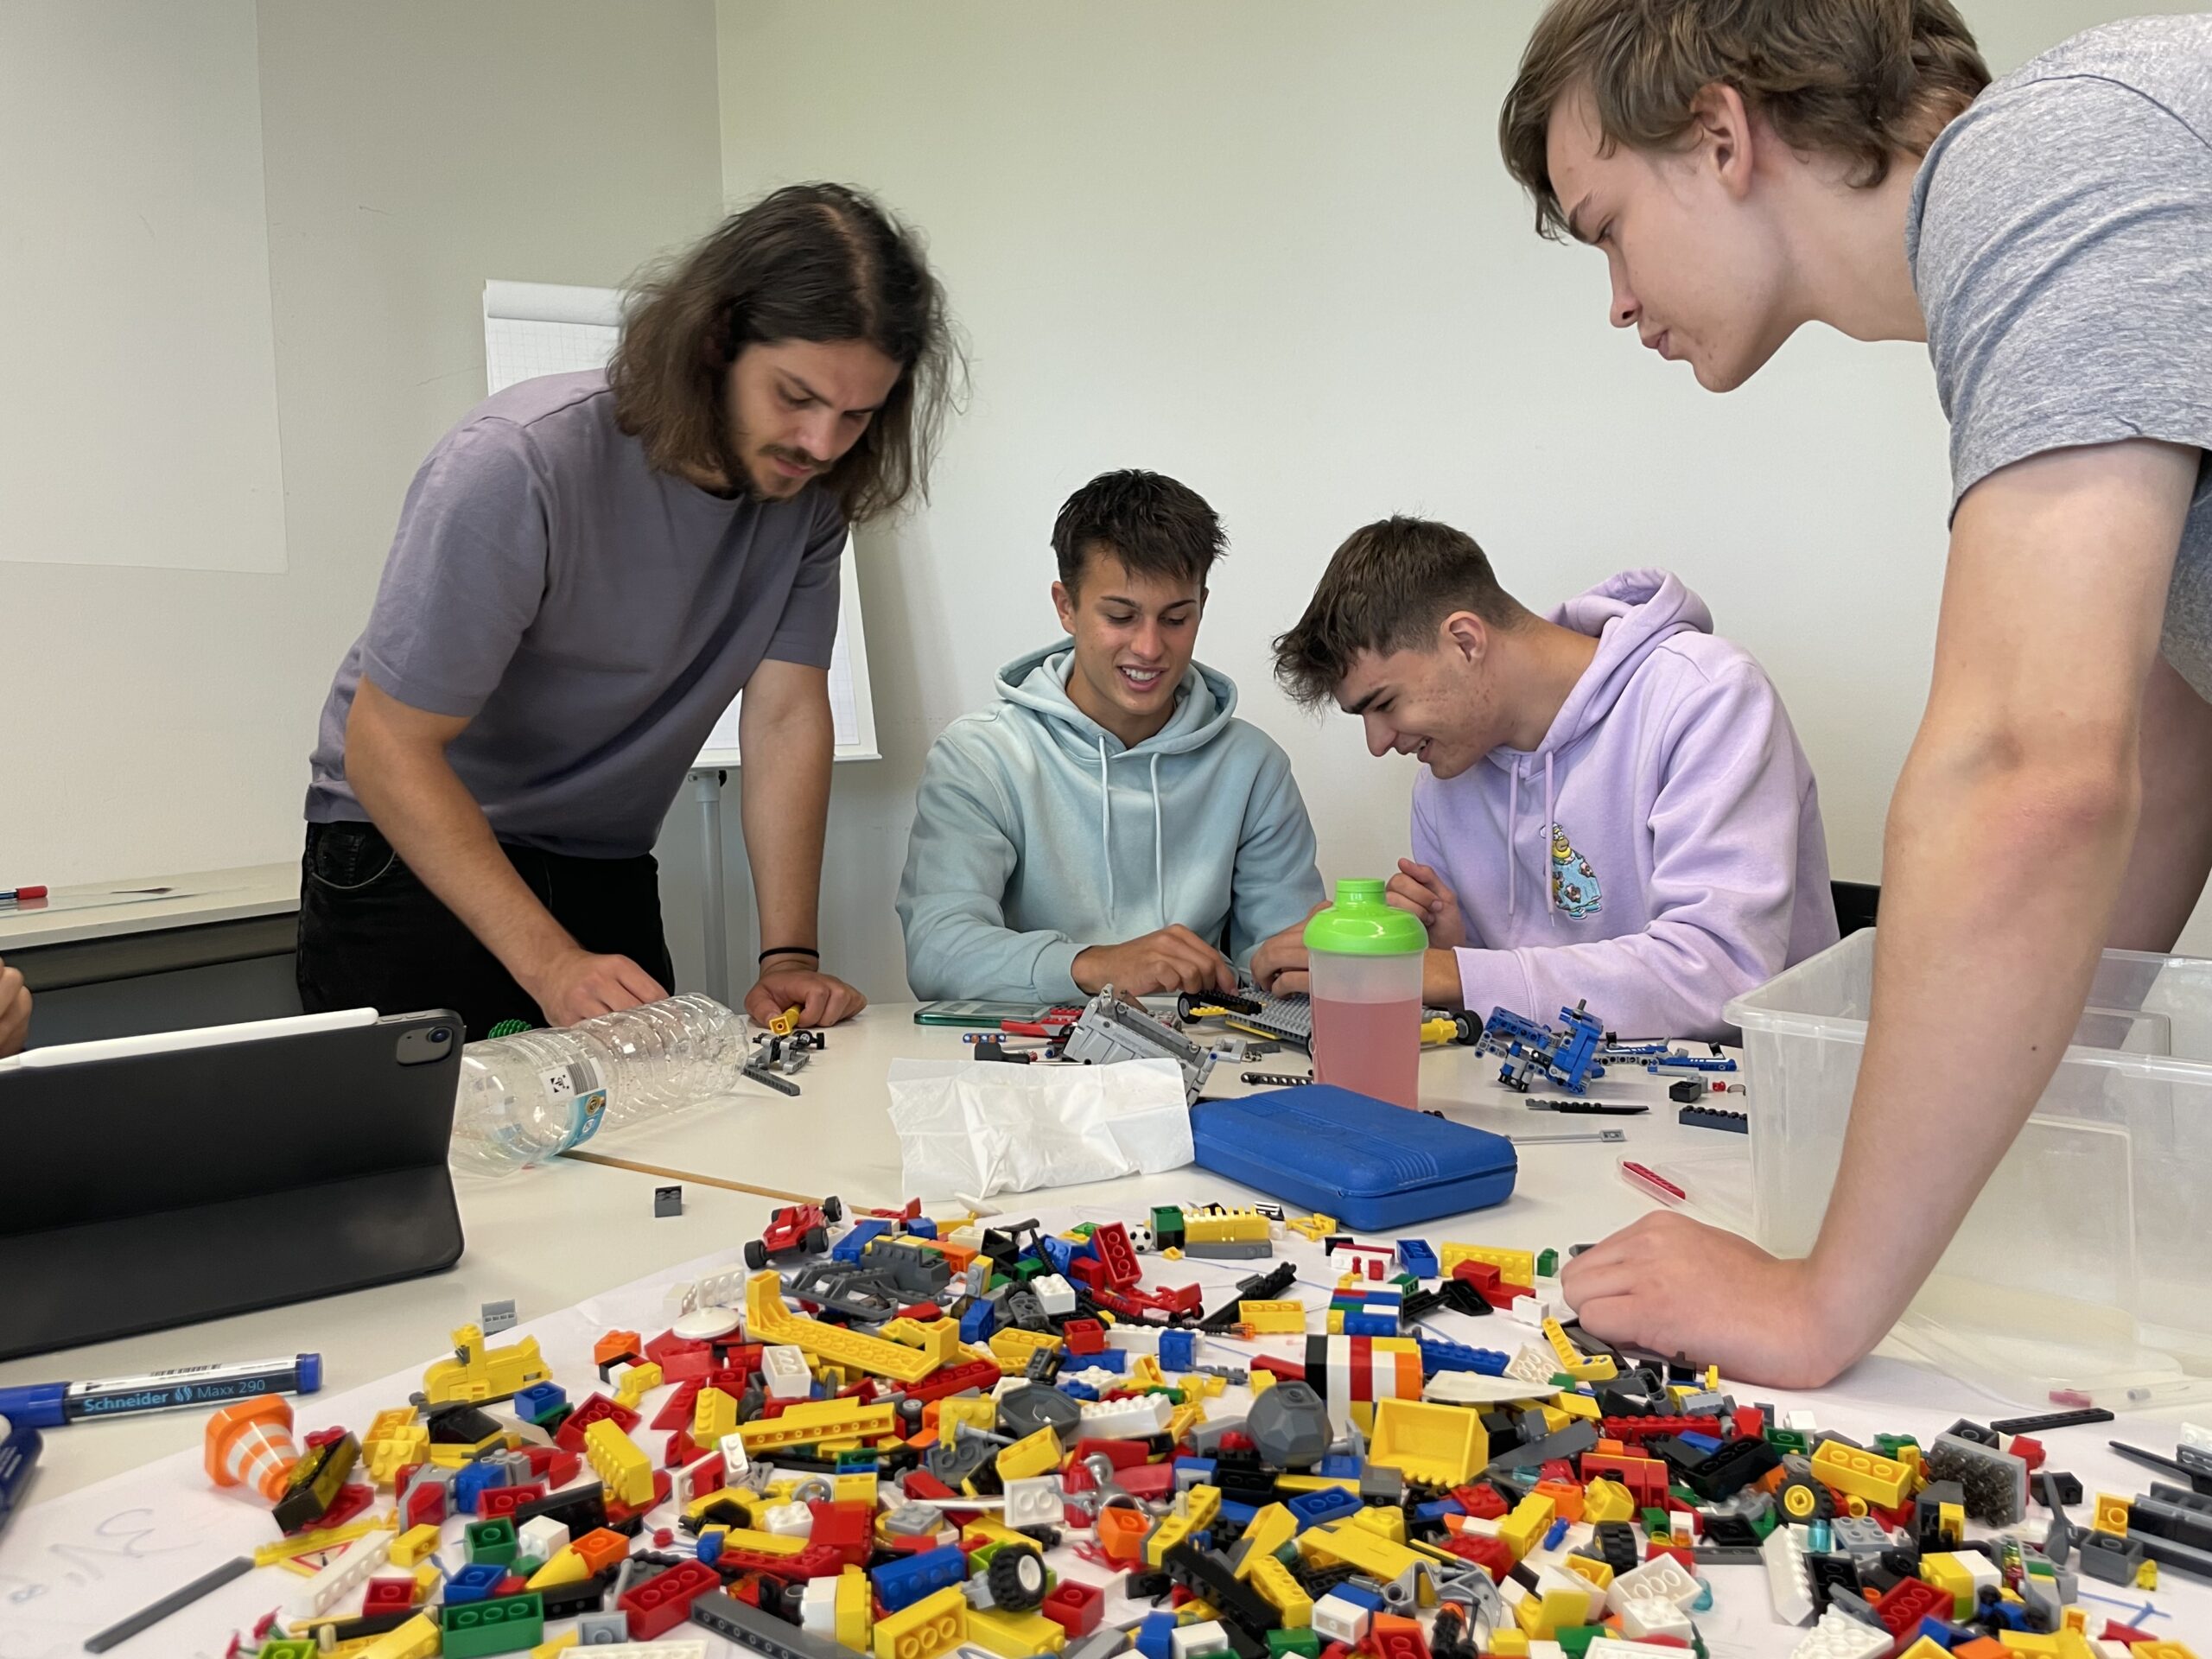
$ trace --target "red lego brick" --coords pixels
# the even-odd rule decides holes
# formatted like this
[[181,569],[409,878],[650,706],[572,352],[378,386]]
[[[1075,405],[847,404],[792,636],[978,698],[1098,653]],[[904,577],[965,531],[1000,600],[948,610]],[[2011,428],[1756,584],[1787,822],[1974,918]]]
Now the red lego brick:
[[1758,1406],[1740,1406],[1732,1415],[1736,1438],[1753,1439],[1763,1436],[1765,1427],[1765,1416]]
[[1446,1552],[1478,1566],[1496,1581],[1503,1581],[1516,1563],[1511,1547],[1497,1536],[1471,1533],[1465,1533],[1446,1537],[1440,1545]]
[[850,1565],[866,1567],[872,1547],[874,1506],[866,1503],[811,1502],[809,1506],[814,1518],[809,1538],[811,1544],[834,1549]]
[[1105,1593],[1096,1586],[1063,1577],[1046,1595],[1039,1611],[1061,1626],[1071,1638],[1090,1635],[1102,1623]]
[[1950,1593],[1916,1578],[1902,1580],[1876,1602],[1874,1610],[1878,1622],[1895,1637],[1899,1637],[1917,1628],[1923,1618],[1931,1615],[1948,1619],[1955,1605]]
[[671,1477],[666,1471],[656,1471],[653,1475],[654,1489],[652,1497],[646,1502],[635,1506],[622,1505],[610,1497],[606,1502],[606,1511],[608,1525],[612,1528],[633,1519],[640,1519],[667,1499],[671,1487]]
[[1478,1293],[1485,1295],[1502,1283],[1502,1271],[1496,1264],[1465,1259],[1452,1269],[1451,1277],[1473,1286]]
[[707,1590],[720,1590],[721,1580],[716,1570],[697,1560],[680,1560],[673,1567],[625,1592],[616,1605],[626,1615],[630,1636],[633,1641],[647,1641],[666,1633],[688,1618],[691,1601]]
[[943,1365],[912,1384],[905,1385],[901,1391],[906,1398],[925,1402],[957,1394],[968,1389],[990,1389],[997,1385],[1001,1375],[995,1360],[980,1360]]
[[522,1505],[544,1497],[549,1490],[543,1483],[516,1486],[486,1488],[478,1494],[477,1512],[480,1518],[488,1520],[512,1516]]
[[1358,1645],[1358,1650],[1376,1656],[1376,1659],[1429,1659],[1429,1650],[1417,1619],[1379,1613],[1373,1621],[1367,1635]]
[[407,1500],[404,1530],[417,1525],[439,1525],[446,1519],[448,1489],[443,1483],[427,1483],[416,1489]]
[[1687,1572],[1694,1576],[1697,1565],[1693,1549],[1651,1541],[1647,1544],[1644,1560],[1648,1561],[1664,1556],[1670,1556]]
[[1117,1484],[1132,1495],[1141,1499],[1157,1501],[1171,1497],[1175,1489],[1175,1471],[1171,1464],[1143,1464],[1122,1470],[1116,1475]]
[[1547,1459],[1539,1465],[1539,1481],[1544,1483],[1579,1483],[1573,1465],[1567,1459]]
[[675,1382],[702,1376],[715,1367],[712,1344],[706,1341],[683,1338],[664,1331],[644,1346],[645,1357],[661,1367],[664,1382]]
[[1484,1519],[1498,1519],[1508,1514],[1508,1507],[1501,1495],[1492,1487],[1485,1484],[1461,1486],[1452,1489],[1452,1496],[1467,1515]]
[[340,1527],[364,1514],[373,1506],[377,1496],[372,1487],[358,1484],[344,1485],[323,1513],[307,1522],[300,1530],[321,1530]]
[[1140,1284],[1143,1270],[1123,1224],[1118,1222],[1100,1225],[1092,1234],[1092,1243],[1106,1285],[1122,1290]]
[[1072,1462],[1068,1472],[1071,1477],[1092,1456],[1106,1456],[1117,1471],[1143,1465],[1147,1460],[1146,1443],[1142,1440],[1086,1439],[1077,1441],[1072,1452]]
[[371,1578],[365,1587],[362,1611],[364,1615],[406,1611],[413,1607],[415,1586],[410,1580],[390,1577]]
[[1601,1426],[1604,1437],[1638,1446],[1646,1441],[1687,1434],[1700,1434],[1716,1439],[1720,1437],[1720,1420],[1710,1415],[1688,1416],[1652,1416],[1605,1417]]
[[1306,1380],[1306,1374],[1303,1363],[1268,1355],[1254,1356],[1249,1362],[1249,1370],[1265,1370],[1274,1375],[1280,1380]]
[[[772,1555],[740,1548],[725,1548],[717,1559],[717,1567],[769,1575],[787,1582],[838,1576],[846,1564],[845,1557],[836,1548],[810,1542],[796,1555]],[[934,1540],[923,1541],[934,1546]]]
[[2038,1470],[2045,1461],[2045,1449],[2039,1441],[2027,1436],[2013,1436],[2006,1444],[2005,1448],[2010,1454],[2022,1458],[2031,1473]]
[[1154,1306],[1172,1315],[1179,1316],[1198,1313],[1203,1310],[1203,1291],[1198,1284],[1192,1284],[1181,1287],[1157,1288],[1149,1294]]
[[1095,1319],[1084,1318],[1067,1319],[1062,1326],[1062,1334],[1067,1351],[1071,1355],[1084,1356],[1103,1352],[1107,1345],[1103,1326]]
[[1106,1287],[1103,1267],[1094,1255],[1080,1255],[1072,1258],[1064,1276],[1093,1292]]
[[594,1421],[612,1421],[626,1433],[640,1422],[639,1413],[620,1405],[603,1394],[593,1393],[572,1410],[556,1435],[556,1442],[561,1448],[581,1455],[584,1451],[584,1432]]

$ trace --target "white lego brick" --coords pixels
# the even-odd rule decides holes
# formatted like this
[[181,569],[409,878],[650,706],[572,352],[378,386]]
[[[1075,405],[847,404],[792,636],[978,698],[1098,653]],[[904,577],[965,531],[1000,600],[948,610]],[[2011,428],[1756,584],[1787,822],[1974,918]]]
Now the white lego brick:
[[1176,1627],[1171,1633],[1171,1649],[1174,1659],[1198,1659],[1202,1656],[1228,1652],[1230,1645],[1225,1630],[1217,1620],[1205,1620]]
[[703,1276],[692,1284],[693,1307],[741,1308],[744,1305],[746,1282],[751,1275],[749,1270],[740,1268]]
[[1783,1414],[1783,1427],[1789,1431],[1809,1435],[1817,1434],[1819,1431],[1816,1414],[1812,1409],[1801,1408],[1789,1410]]
[[829,1576],[804,1581],[801,1599],[801,1627],[834,1640],[836,1618],[837,1577]]
[[1771,1599],[1777,1616],[1789,1624],[1802,1624],[1810,1622],[1815,1607],[1802,1529],[1778,1524],[1763,1542],[1759,1549],[1766,1571]]
[[813,1523],[813,1514],[810,1506],[804,1503],[789,1503],[770,1506],[763,1511],[760,1522],[760,1529],[777,1535],[804,1538],[810,1535]]
[[[1679,1646],[1602,1636],[1592,1641],[1586,1650],[1585,1659],[1681,1659],[1686,1649]],[[1531,1659],[1535,1659],[1537,1647],[1543,1644],[1531,1643]]]
[[308,1619],[324,1613],[349,1592],[359,1588],[377,1569],[388,1562],[395,1535],[380,1531],[353,1541],[296,1589],[286,1607],[293,1619]]
[[1504,1376],[1534,1386],[1539,1393],[1550,1393],[1549,1380],[1559,1370],[1559,1359],[1548,1347],[1529,1344],[1522,1346],[1506,1368]]
[[1882,1630],[1831,1608],[1792,1651],[1791,1659],[1885,1659],[1893,1645],[1891,1637]]
[[760,1367],[769,1398],[805,1400],[811,1393],[811,1379],[803,1351],[794,1345],[777,1344],[763,1349]]
[[1546,1564],[1536,1570],[1536,1586],[1533,1593],[1538,1597],[1554,1592],[1563,1592],[1584,1595],[1588,1600],[1588,1623],[1597,1623],[1608,1607],[1608,1592],[1580,1575],[1554,1564]]
[[1620,1610],[1621,1630],[1628,1637],[1636,1638],[1663,1637],[1688,1642],[1694,1633],[1693,1623],[1688,1614],[1669,1600],[1655,1598],[1630,1603]]
[[734,1431],[721,1437],[717,1446],[723,1460],[726,1484],[735,1485],[741,1484],[750,1471],[751,1465],[741,1433]]
[[1166,1395],[1159,1393],[1121,1400],[1083,1403],[1078,1438],[1147,1438],[1165,1432],[1174,1408]]
[[696,1498],[721,1488],[726,1483],[726,1466],[723,1456],[718,1452],[707,1454],[679,1469],[671,1478],[671,1500],[679,1508],[687,1507]]
[[1049,1316],[1058,1317],[1071,1315],[1076,1312],[1077,1300],[1073,1287],[1063,1277],[1056,1274],[1037,1275],[1030,1281],[1029,1287],[1037,1297],[1043,1312]]
[[707,1659],[706,1643],[702,1640],[669,1643],[623,1643],[575,1649],[575,1653],[588,1655],[589,1659]]
[[1372,1611],[1348,1599],[1331,1593],[1324,1596],[1314,1602],[1311,1617],[1311,1627],[1324,1642],[1341,1642],[1354,1646],[1364,1638],[1372,1623]]
[[680,1281],[668,1287],[663,1295],[663,1320],[669,1324],[694,1311],[697,1306],[696,1281]]
[[539,1516],[524,1522],[518,1529],[517,1536],[520,1555],[545,1562],[570,1541],[570,1532],[567,1524],[548,1516]]
[[2212,1454],[2212,1427],[2193,1423],[2184,1423],[2181,1426],[2178,1446]]
[[1066,1519],[1061,1483],[1057,1476],[1046,1475],[1007,1480],[1004,1485],[1003,1523],[1015,1529],[1034,1526],[1061,1526]]
[[1996,1564],[1977,1551],[1961,1550],[1955,1554],[1953,1558],[1971,1577],[1977,1602],[1983,1590],[1996,1588],[2002,1585],[2002,1573]]

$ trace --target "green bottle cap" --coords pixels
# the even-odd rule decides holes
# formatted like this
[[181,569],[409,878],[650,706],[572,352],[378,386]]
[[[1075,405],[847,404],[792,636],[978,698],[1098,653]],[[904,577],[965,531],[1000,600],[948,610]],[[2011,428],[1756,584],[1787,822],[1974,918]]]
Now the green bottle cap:
[[1427,931],[1415,916],[1386,903],[1384,880],[1353,879],[1338,881],[1334,905],[1316,913],[1308,922],[1302,938],[1308,949],[1343,954],[1380,956],[1408,954],[1427,949]]

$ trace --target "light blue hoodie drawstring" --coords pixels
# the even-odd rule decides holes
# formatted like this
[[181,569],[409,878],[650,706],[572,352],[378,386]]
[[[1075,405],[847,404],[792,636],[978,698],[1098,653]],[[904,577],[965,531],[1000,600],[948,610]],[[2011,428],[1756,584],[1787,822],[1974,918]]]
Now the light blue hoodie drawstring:
[[1110,824],[1110,785],[1108,769],[1109,760],[1103,736],[1097,740],[1097,751],[1100,768],[1102,810],[1101,830],[1103,861],[1105,867],[1107,887],[1106,897],[1107,913],[1109,918],[1115,914],[1116,908]]
[[1508,918],[1512,918],[1516,912],[1517,888],[1517,851],[1516,842],[1517,830],[1519,764],[1517,758],[1509,767],[1509,810],[1506,836],[1509,878]]
[[1160,929],[1169,926],[1164,906],[1164,836],[1161,800],[1158,780],[1158,771],[1160,757],[1156,753],[1150,757],[1150,778],[1154,812],[1155,842],[1155,886],[1156,906]]

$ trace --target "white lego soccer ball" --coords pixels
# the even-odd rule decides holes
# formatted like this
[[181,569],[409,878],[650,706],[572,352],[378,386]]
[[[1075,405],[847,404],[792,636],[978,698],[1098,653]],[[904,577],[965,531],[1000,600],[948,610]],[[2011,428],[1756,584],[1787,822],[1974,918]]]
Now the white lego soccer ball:
[[1151,1253],[1155,1248],[1154,1236],[1149,1225],[1140,1224],[1128,1225],[1127,1231],[1129,1242],[1137,1253]]

